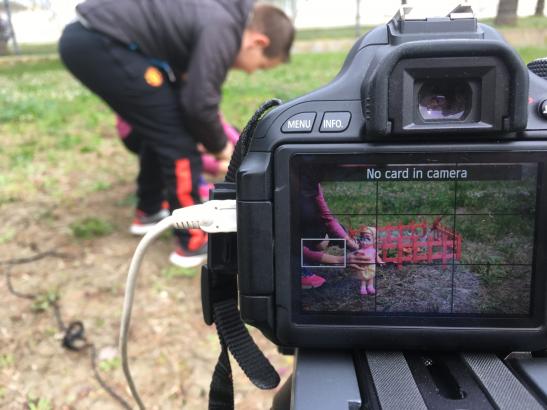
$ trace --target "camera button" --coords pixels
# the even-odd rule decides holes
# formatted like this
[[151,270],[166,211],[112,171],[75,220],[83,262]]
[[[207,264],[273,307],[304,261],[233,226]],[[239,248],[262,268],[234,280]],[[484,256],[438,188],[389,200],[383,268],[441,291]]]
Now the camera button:
[[321,122],[320,132],[341,132],[345,131],[348,127],[351,119],[351,112],[326,112],[323,117],[322,124]]
[[308,133],[312,131],[316,116],[316,113],[310,112],[297,114],[288,119],[283,125],[281,131],[284,133]]
[[547,119],[547,99],[541,102],[538,107],[540,116],[541,116],[545,119]]

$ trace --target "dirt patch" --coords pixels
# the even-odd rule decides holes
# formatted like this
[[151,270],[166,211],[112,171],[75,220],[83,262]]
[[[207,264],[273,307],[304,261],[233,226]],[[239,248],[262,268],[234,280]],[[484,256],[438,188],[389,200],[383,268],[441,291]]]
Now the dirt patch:
[[[12,269],[13,285],[23,292],[58,291],[64,321],[81,320],[85,323],[88,339],[95,343],[104,362],[100,373],[124,398],[130,399],[118,361],[108,355],[116,347],[125,280],[129,262],[138,240],[126,233],[132,214],[131,206],[119,206],[132,191],[132,183],[115,185],[109,190],[60,207],[53,203],[24,203],[6,204],[0,209],[6,222],[4,232],[10,233],[0,244],[0,260],[29,256],[44,250],[55,249],[63,253],[63,257],[49,257],[30,264],[16,266]],[[145,402],[151,409],[206,409],[210,379],[219,351],[216,331],[202,322],[199,277],[174,277],[165,274],[168,255],[173,245],[170,237],[160,239],[150,250],[141,273],[131,331],[130,354],[133,373]],[[0,299],[4,304],[0,322],[0,409],[25,409],[33,399],[42,399],[55,409],[115,409],[120,408],[100,387],[93,377],[88,354],[69,352],[60,347],[60,338],[51,311],[36,312],[30,301],[17,298],[7,291],[2,275],[0,286]],[[238,409],[268,409],[275,392],[263,392],[254,387],[240,371],[235,370],[236,401]],[[110,223],[114,229],[110,235],[89,240],[74,240],[69,227],[75,220],[87,216],[98,216]],[[289,376],[292,359],[277,354],[276,348],[255,330],[252,334],[283,376]],[[4,273],[7,266],[0,266]]]
[[338,269],[316,269],[316,273],[322,276],[328,281],[320,288],[302,291],[302,300],[304,311],[324,311],[392,313],[397,312],[428,313],[474,313],[497,314],[527,314],[530,303],[530,271],[526,268],[517,268],[513,267],[505,272],[499,272],[495,278],[485,279],[486,272],[481,273],[475,272],[467,266],[417,265],[404,265],[400,270],[396,265],[389,264],[378,267],[375,283],[376,295],[360,296],[360,283],[348,270]]

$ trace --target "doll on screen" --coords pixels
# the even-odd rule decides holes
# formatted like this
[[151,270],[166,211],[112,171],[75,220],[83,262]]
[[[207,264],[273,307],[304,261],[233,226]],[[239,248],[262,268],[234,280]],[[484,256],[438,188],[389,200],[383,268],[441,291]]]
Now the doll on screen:
[[374,227],[366,226],[362,226],[357,230],[352,232],[354,238],[358,243],[360,247],[356,252],[368,257],[371,262],[367,264],[351,265],[351,270],[361,280],[360,294],[364,296],[369,295],[375,295],[376,291],[374,285],[374,281],[376,274],[376,264],[384,264],[376,248],[376,230]]

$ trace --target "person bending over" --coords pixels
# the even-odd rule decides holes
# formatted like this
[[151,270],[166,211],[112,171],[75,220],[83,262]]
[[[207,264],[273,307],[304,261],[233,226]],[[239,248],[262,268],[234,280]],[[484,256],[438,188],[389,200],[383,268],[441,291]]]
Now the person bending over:
[[[59,49],[62,60],[70,72],[87,87],[100,97],[142,137],[143,142],[139,150],[140,176],[155,174],[158,181],[156,194],[138,192],[137,209],[149,215],[159,212],[162,205],[150,199],[160,196],[164,187],[171,210],[199,203],[199,180],[202,170],[199,143],[219,160],[229,160],[234,146],[228,142],[218,116],[222,85],[230,67],[250,73],[260,69],[270,69],[288,60],[294,37],[294,28],[288,17],[279,9],[266,5],[256,5],[250,0],[87,0],[77,6],[77,20],[66,27],[60,39]],[[206,259],[207,236],[199,230],[176,231],[177,247],[170,257],[171,262],[184,267],[197,266]]]

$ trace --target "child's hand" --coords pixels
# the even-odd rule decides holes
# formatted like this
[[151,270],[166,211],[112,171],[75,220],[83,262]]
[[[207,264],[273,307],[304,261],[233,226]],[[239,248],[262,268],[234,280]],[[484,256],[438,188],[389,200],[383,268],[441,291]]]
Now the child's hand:
[[197,145],[197,149],[200,154],[207,154],[208,152],[203,144],[199,143]]
[[234,145],[230,142],[228,141],[225,147],[221,152],[215,153],[213,154],[217,160],[224,160],[228,161],[231,159],[234,149]]
[[230,161],[226,160],[220,160],[222,161],[218,161],[218,172],[221,174],[226,174],[228,171]]
[[357,251],[349,253],[346,256],[346,261],[347,265],[357,265],[359,268],[359,265],[368,265],[376,263],[373,259],[361,252]]
[[346,239],[347,247],[355,251],[360,249],[360,246],[358,242],[354,239],[350,237],[349,237]]

